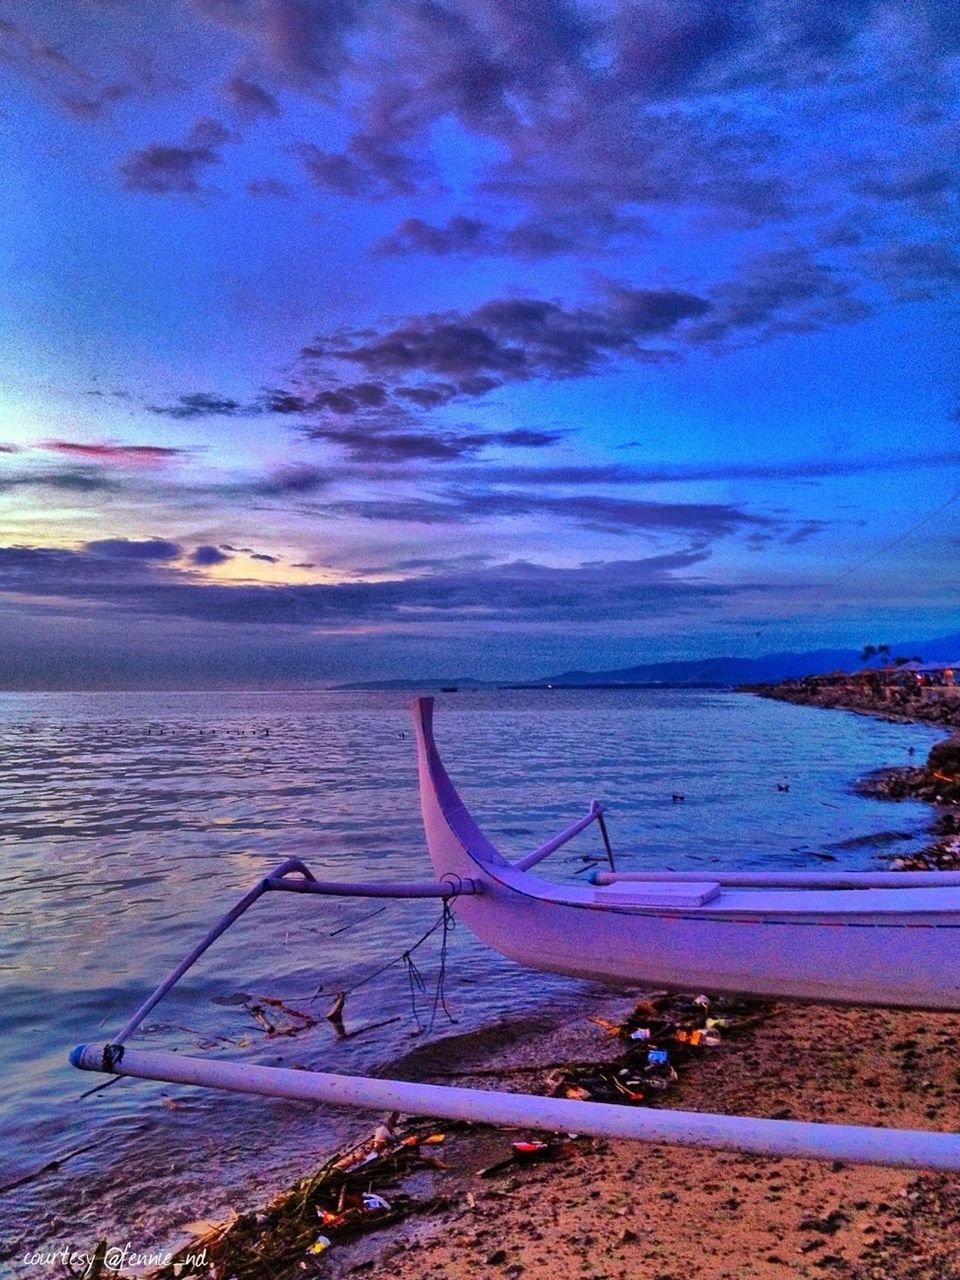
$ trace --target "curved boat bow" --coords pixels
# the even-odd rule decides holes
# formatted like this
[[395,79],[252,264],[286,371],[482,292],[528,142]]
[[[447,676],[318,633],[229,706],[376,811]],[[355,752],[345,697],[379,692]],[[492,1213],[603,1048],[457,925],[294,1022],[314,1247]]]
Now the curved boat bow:
[[412,707],[417,737],[421,805],[429,855],[438,876],[472,879],[482,892],[456,903],[457,912],[482,941],[524,966],[617,984],[716,991],[827,1002],[960,1010],[957,946],[960,941],[960,875],[883,873],[809,874],[745,873],[695,877],[690,873],[619,876],[604,872],[593,885],[559,885],[528,873],[531,857],[512,864],[485,837],[458,794],[440,758],[432,730],[433,699],[419,697]]

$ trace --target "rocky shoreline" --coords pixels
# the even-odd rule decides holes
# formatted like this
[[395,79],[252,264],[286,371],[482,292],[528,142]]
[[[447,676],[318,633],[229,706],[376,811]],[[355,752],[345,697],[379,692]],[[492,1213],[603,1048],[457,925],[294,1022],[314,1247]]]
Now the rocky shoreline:
[[825,683],[822,677],[803,680],[790,680],[775,684],[753,684],[740,686],[741,691],[795,704],[850,711],[892,721],[931,724],[960,732],[960,698],[950,696],[935,700],[919,696],[918,690],[907,688],[873,687],[866,681],[845,681],[838,683]]

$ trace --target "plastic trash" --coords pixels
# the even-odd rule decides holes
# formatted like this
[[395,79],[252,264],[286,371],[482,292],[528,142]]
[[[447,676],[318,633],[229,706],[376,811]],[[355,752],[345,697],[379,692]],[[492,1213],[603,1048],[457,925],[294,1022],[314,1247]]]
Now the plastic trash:
[[665,1065],[669,1063],[669,1058],[668,1051],[663,1049],[653,1048],[648,1051],[647,1058],[648,1065]]
[[317,1237],[314,1243],[309,1246],[307,1253],[313,1255],[321,1254],[331,1247],[332,1241],[327,1237],[322,1235]]
[[512,1144],[513,1150],[519,1159],[533,1159],[545,1156],[550,1153],[556,1144],[544,1141],[517,1141]]
[[382,1197],[376,1194],[367,1192],[363,1194],[362,1199],[363,1209],[368,1212],[383,1211],[389,1211],[391,1207],[390,1203]]
[[640,1027],[629,1034],[629,1039],[633,1041],[648,1041],[651,1037],[651,1030],[647,1027]]

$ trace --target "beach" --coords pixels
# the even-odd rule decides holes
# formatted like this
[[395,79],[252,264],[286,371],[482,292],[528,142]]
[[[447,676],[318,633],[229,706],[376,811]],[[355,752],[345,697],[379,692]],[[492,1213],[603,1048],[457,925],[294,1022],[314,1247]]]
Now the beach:
[[[960,1180],[955,1176],[827,1164],[614,1142],[587,1141],[566,1161],[523,1170],[496,1185],[468,1175],[452,1212],[399,1232],[372,1257],[343,1258],[341,1275],[371,1260],[371,1274],[392,1274],[400,1280],[498,1274],[565,1280],[583,1277],[696,1276],[711,1280],[750,1276],[926,1277],[931,1280],[960,1275]],[[771,1019],[753,1028],[746,1037],[716,1048],[686,1074],[669,1104],[677,1108],[903,1127],[960,1128],[960,1091],[956,1073],[957,1025],[956,1016],[822,1007],[779,1006]],[[553,1058],[574,1047],[561,1036],[544,1040],[540,1051]]]
[[[441,1144],[429,1147],[431,1164],[438,1155],[445,1168],[420,1168],[377,1189],[388,1199],[400,1192],[414,1195],[428,1210],[351,1240],[316,1224],[316,1236],[331,1241],[320,1256],[232,1256],[225,1275],[397,1276],[398,1280],[499,1275],[550,1280],[622,1280],[640,1274],[667,1280],[838,1276],[858,1280],[945,1280],[960,1274],[960,1176],[579,1138],[555,1161],[510,1167],[492,1178],[480,1173],[510,1156],[512,1141],[533,1135],[438,1123],[419,1130],[445,1135]],[[960,1129],[960,1083],[956,1066],[960,1032],[955,1014],[776,1004],[752,1026],[724,1040],[687,1067],[663,1105],[688,1110],[907,1128]],[[552,1062],[611,1054],[611,1036],[592,1017],[608,1021],[627,1014],[634,1001],[598,997],[593,1011],[551,1026],[526,1020],[428,1046],[399,1065],[402,1075],[521,1092],[541,1086]]]

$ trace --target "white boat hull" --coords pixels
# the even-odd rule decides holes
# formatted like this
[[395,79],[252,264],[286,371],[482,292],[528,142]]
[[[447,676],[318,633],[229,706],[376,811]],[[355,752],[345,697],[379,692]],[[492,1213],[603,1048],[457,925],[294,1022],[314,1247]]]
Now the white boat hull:
[[749,888],[686,880],[570,887],[558,885],[512,867],[483,835],[461,801],[440,760],[432,732],[432,699],[418,699],[414,706],[423,817],[429,854],[438,877],[471,878],[483,891],[456,901],[455,910],[481,941],[524,966],[612,984],[735,993],[823,1002],[960,1010],[960,887],[952,884],[902,888]]

